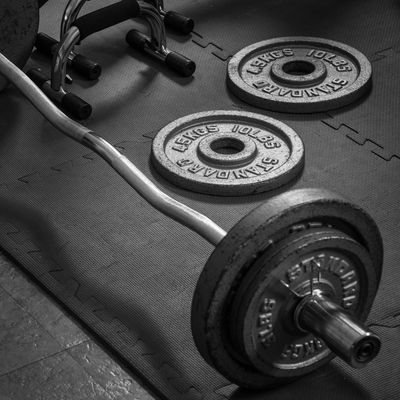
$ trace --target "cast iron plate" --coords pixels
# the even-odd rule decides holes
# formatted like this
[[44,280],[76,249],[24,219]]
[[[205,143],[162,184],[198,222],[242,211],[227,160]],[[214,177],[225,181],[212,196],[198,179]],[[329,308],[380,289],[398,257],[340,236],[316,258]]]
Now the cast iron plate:
[[284,185],[299,174],[304,165],[304,147],[301,139],[292,128],[277,120],[257,114],[238,111],[211,111],[189,115],[171,123],[161,130],[154,139],[152,149],[152,160],[157,170],[167,179],[184,188],[203,193],[228,196],[246,195],[267,191]]
[[306,113],[324,111],[344,106],[353,102],[365,93],[370,87],[372,71],[370,63],[366,57],[356,49],[341,43],[326,39],[307,37],[284,37],[263,41],[246,47],[233,56],[228,65],[228,85],[234,94],[246,102],[262,108],[285,112]]

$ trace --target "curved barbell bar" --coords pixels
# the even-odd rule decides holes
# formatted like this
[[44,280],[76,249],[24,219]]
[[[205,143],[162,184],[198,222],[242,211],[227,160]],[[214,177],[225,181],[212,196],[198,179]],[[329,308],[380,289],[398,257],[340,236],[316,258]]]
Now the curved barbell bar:
[[37,86],[17,67],[0,52],[0,73],[18,88],[48,121],[67,136],[92,150],[102,158],[140,195],[154,207],[161,212],[197,233],[213,245],[217,245],[226,235],[225,231],[209,218],[172,198],[162,191],[149,179],[127,158],[123,155],[109,143],[89,129],[74,121],[57,108]]

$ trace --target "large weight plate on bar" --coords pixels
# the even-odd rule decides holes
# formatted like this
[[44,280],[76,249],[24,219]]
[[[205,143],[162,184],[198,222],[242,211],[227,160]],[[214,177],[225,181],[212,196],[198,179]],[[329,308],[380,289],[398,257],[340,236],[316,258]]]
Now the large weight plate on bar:
[[152,161],[159,173],[172,182],[187,189],[203,193],[228,196],[245,195],[267,191],[286,184],[301,172],[304,162],[304,147],[300,138],[293,129],[281,122],[271,118],[257,114],[238,111],[212,111],[193,114],[177,120],[168,125],[157,134],[152,144]]
[[[284,240],[290,240],[291,245],[296,241],[290,237],[299,233],[299,226],[314,229],[321,226],[339,232],[338,236],[355,248],[361,246],[362,250],[357,249],[351,252],[366,263],[365,273],[358,275],[360,279],[359,284],[364,292],[359,303],[364,307],[362,311],[356,311],[362,318],[367,314],[377,290],[381,275],[383,252],[381,236],[373,219],[363,210],[329,191],[320,189],[299,189],[278,195],[249,213],[230,230],[209,258],[199,278],[195,291],[192,304],[192,332],[197,348],[207,362],[231,380],[244,387],[257,388],[269,387],[287,382],[302,371],[283,374],[266,371],[268,367],[256,366],[249,356],[250,351],[247,347],[245,358],[240,352],[236,337],[243,336],[241,329],[237,335],[232,335],[232,326],[239,326],[247,317],[234,317],[235,295],[246,292],[240,287],[245,284],[244,278],[256,273],[261,269],[281,265],[273,262],[273,258],[280,249],[285,249]],[[259,300],[259,294],[253,285],[254,280],[250,279],[248,298]],[[259,276],[258,282],[262,285],[264,279],[267,283],[263,286],[271,291],[268,281],[270,270]],[[310,371],[309,365],[297,366],[305,373]],[[324,243],[324,248],[335,243],[336,238]],[[285,289],[278,281],[276,287],[277,292]],[[295,259],[291,258],[288,267],[295,266]],[[246,325],[249,333],[253,328],[246,322],[242,326]],[[327,281],[328,274],[324,271],[322,280]],[[304,286],[302,277],[296,282]],[[365,252],[369,254],[370,261],[365,259]],[[277,269],[276,272],[279,277],[283,270]],[[300,252],[298,262],[302,261]],[[334,254],[335,250],[331,248],[330,252]],[[270,256],[266,261],[267,251]],[[279,313],[283,318],[286,313]],[[330,357],[326,354],[325,362]],[[298,239],[305,240],[303,235]],[[357,263],[358,271],[361,264]],[[249,301],[249,308],[253,307]],[[270,265],[267,260],[272,260]]]
[[[38,0],[0,0],[0,52],[20,68],[24,66],[31,53],[38,29],[39,19]],[[0,74],[0,92],[5,86],[7,82]]]
[[307,223],[297,225],[288,236],[265,251],[252,266],[242,279],[232,302],[230,318],[230,337],[239,356],[265,374],[280,377],[293,377],[303,375],[330,361],[335,356],[324,342],[311,333],[300,329],[296,319],[296,310],[302,298],[313,293],[319,293],[325,296],[361,321],[365,320],[374,299],[374,273],[369,252],[360,244],[344,232],[330,228],[329,224]]
[[230,90],[243,101],[262,108],[285,112],[302,113],[309,113],[329,110],[344,106],[353,102],[364,94],[370,88],[372,72],[371,64],[361,52],[347,45],[337,42],[320,38],[306,37],[284,37],[263,41],[246,47],[233,56],[229,62],[227,79]]

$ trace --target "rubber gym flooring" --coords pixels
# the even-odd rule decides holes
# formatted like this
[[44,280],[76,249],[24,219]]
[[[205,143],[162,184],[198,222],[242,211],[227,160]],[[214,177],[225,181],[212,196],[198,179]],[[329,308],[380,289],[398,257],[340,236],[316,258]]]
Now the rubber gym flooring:
[[[195,194],[174,186],[160,177],[150,164],[149,157],[152,138],[161,127],[175,119],[191,113],[216,109],[248,110],[268,115],[286,122],[299,133],[305,143],[307,164],[301,177],[284,188],[324,187],[340,193],[364,208],[375,218],[381,230],[385,246],[385,261],[382,282],[368,322],[384,340],[380,356],[364,370],[352,370],[338,360],[310,375],[282,388],[258,393],[246,392],[229,383],[204,362],[195,348],[190,331],[190,304],[197,278],[213,248],[202,239],[154,210],[132,190],[98,157],[59,133],[12,87],[0,95],[1,136],[0,141],[0,246],[122,358],[134,376],[139,376],[152,391],[162,398],[188,400],[207,399],[266,399],[312,398],[347,399],[391,399],[399,397],[400,299],[398,284],[400,278],[398,237],[399,215],[400,120],[398,115],[400,88],[400,5],[398,1],[336,1],[240,0],[166,1],[167,6],[193,17],[196,22],[195,32],[188,38],[169,33],[169,46],[195,60],[198,68],[193,78],[180,78],[156,62],[128,48],[123,37],[135,23],[130,21],[88,38],[81,46],[80,52],[101,63],[104,71],[99,82],[89,83],[75,76],[71,89],[93,105],[94,114],[85,124],[116,146],[148,176],[169,194],[205,214],[227,229],[253,208],[277,192],[248,197],[225,198]],[[365,53],[373,63],[373,87],[370,93],[354,104],[328,113],[302,115],[275,113],[248,106],[228,92],[225,81],[227,59],[242,47],[260,40],[289,35],[319,36],[344,42]],[[41,12],[41,30],[56,36],[64,2],[49,1]],[[49,67],[44,57],[34,54],[27,68],[34,66]],[[92,10],[108,2],[101,0],[88,3],[84,10]]]

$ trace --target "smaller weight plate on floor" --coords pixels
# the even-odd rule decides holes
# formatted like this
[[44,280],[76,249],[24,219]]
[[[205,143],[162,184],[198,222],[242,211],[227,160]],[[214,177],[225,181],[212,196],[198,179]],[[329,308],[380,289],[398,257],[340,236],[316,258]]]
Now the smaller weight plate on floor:
[[344,106],[353,102],[361,96],[370,88],[372,72],[371,65],[367,58],[359,51],[347,45],[337,42],[320,38],[306,37],[284,37],[263,41],[246,47],[233,56],[228,65],[228,86],[234,94],[244,101],[262,108],[285,112],[306,113],[324,111]]
[[159,173],[176,185],[196,192],[227,196],[236,196],[252,194],[267,191],[284,185],[300,173],[304,163],[304,147],[301,139],[292,128],[277,120],[257,114],[237,111],[210,111],[190,115],[174,121],[161,130],[154,139],[152,149],[152,161]]

